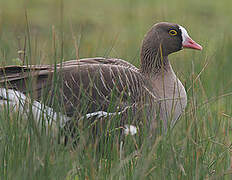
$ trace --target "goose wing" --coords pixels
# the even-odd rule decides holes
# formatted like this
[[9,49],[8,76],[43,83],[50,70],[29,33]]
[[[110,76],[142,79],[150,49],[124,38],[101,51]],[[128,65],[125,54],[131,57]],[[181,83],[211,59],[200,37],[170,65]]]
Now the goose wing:
[[7,82],[11,82],[30,77],[45,76],[50,74],[54,72],[56,68],[57,69],[60,69],[64,67],[71,67],[85,65],[92,64],[96,64],[115,65],[122,66],[136,70],[137,70],[137,68],[128,62],[121,59],[109,58],[110,59],[99,57],[95,57],[97,58],[88,58],[75,60],[71,60],[67,61],[54,65],[32,65],[24,66],[12,65],[8,66],[0,67],[0,84],[3,84]]
[[[41,100],[43,92],[46,91],[47,97],[45,98],[48,105],[52,107],[55,99],[58,100],[59,104],[63,104],[65,110],[68,116],[73,116],[75,111],[83,107],[82,99],[85,99],[86,103],[88,106],[86,113],[91,113],[100,110],[107,111],[109,110],[110,102],[114,101],[118,109],[123,108],[129,104],[137,103],[144,95],[144,82],[143,78],[136,67],[125,61],[120,59],[93,58],[89,58],[85,59],[67,61],[61,64],[57,64],[56,68],[52,65],[41,65],[19,66],[8,66],[0,68],[0,86],[16,89],[24,93],[32,91],[36,100]],[[33,84],[31,87],[27,84],[32,78]],[[57,83],[56,79],[61,81]]]
[[62,96],[67,116],[73,116],[76,108],[80,113],[80,109],[85,109],[86,113],[89,113],[99,111],[110,111],[114,108],[118,108],[120,110],[124,108],[130,104],[136,103],[141,101],[144,96],[144,92],[143,85],[144,87],[144,82],[143,78],[138,71],[122,66],[105,64],[84,64],[86,65],[72,66],[64,66],[59,73],[59,77],[61,77],[61,85],[59,88],[51,87],[49,93],[53,95],[50,97],[55,97],[57,94]]

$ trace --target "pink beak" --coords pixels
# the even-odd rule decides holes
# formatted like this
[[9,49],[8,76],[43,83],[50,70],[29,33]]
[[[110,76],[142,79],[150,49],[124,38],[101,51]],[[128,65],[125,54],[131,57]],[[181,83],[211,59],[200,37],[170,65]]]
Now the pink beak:
[[202,50],[203,49],[201,45],[200,45],[194,41],[189,37],[185,38],[187,39],[182,43],[183,48],[189,48],[198,50]]

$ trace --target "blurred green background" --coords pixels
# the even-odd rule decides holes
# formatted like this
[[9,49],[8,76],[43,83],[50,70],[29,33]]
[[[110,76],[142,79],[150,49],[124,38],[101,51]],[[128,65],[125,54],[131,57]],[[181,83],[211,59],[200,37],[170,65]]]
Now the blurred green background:
[[[75,59],[77,48],[79,58],[101,56],[123,58],[139,67],[139,57],[141,41],[148,30],[153,24],[162,21],[174,22],[185,27],[192,39],[203,46],[203,51],[183,50],[170,56],[169,58],[177,75],[186,87],[188,94],[188,105],[186,112],[177,124],[170,139],[165,137],[155,145],[154,157],[147,153],[142,154],[142,158],[137,158],[144,164],[148,162],[154,165],[150,168],[132,162],[126,170],[116,164],[122,160],[115,158],[107,168],[118,167],[115,173],[113,168],[110,174],[103,166],[99,168],[97,160],[85,154],[85,162],[76,161],[73,157],[82,156],[77,151],[72,154],[60,152],[54,154],[51,160],[47,154],[36,153],[31,156],[35,159],[39,158],[47,162],[47,167],[51,172],[41,171],[39,178],[45,176],[55,180],[61,169],[65,170],[62,176],[69,180],[69,173],[79,174],[73,164],[78,163],[77,167],[86,167],[87,171],[75,178],[113,178],[118,172],[123,178],[136,179],[143,177],[150,179],[159,179],[159,175],[168,179],[208,179],[212,177],[216,179],[231,179],[229,175],[232,171],[231,153],[232,111],[232,82],[231,78],[232,74],[232,0],[226,0],[121,0],[29,0],[0,0],[0,65],[9,65],[21,63],[17,60],[19,50],[23,50],[26,38],[26,54],[29,64],[50,64],[56,61]],[[24,170],[16,173],[27,172],[31,175],[26,177],[32,177],[36,171]],[[56,165],[66,160],[66,165]],[[12,150],[12,158],[18,152]],[[9,155],[8,162],[14,161]],[[135,173],[136,168],[141,174]],[[48,145],[47,152],[51,151]],[[15,174],[13,170],[9,174]],[[33,166],[37,165],[35,161]]]
[[198,0],[192,1],[181,0],[177,1],[159,0],[153,1],[149,0],[145,1],[133,0],[115,0],[111,1],[103,0],[95,1],[87,0],[69,0],[67,1],[51,0],[11,1],[1,1],[1,19],[0,24],[1,50],[5,52],[10,59],[17,56],[17,38],[23,38],[25,31],[25,11],[26,9],[32,37],[32,47],[36,37],[36,43],[41,51],[45,54],[49,54],[51,51],[50,41],[52,38],[52,25],[59,34],[61,31],[61,22],[63,19],[64,45],[65,52],[64,57],[66,59],[74,58],[72,36],[72,31],[75,36],[81,36],[80,47],[80,56],[83,57],[89,56],[104,55],[105,51],[113,46],[113,51],[111,55],[131,58],[137,55],[144,35],[153,24],[162,21],[174,22],[182,25],[188,29],[191,36],[204,46],[204,52],[208,52],[209,42],[218,44],[222,41],[225,33],[228,33],[226,39],[231,36],[230,32],[231,26],[231,3],[229,0],[219,1],[203,1]]

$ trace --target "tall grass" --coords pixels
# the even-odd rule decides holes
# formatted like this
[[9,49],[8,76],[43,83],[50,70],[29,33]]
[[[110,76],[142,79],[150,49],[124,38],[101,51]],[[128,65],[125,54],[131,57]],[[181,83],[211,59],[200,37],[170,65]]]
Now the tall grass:
[[[83,0],[64,2],[62,6],[55,1],[48,1],[43,0],[26,2],[7,1],[1,2],[0,33],[0,61],[2,65],[14,64],[18,57],[17,50],[24,50],[25,36],[27,40],[26,47],[26,62],[33,64],[58,62],[65,60],[86,57],[101,56],[105,55],[125,59],[138,66],[139,62],[139,47],[144,34],[153,23],[161,21],[171,21],[181,24],[187,28],[192,38],[201,44],[204,49],[201,53],[188,50],[181,51],[169,57],[178,76],[186,87],[188,95],[188,105],[185,112],[172,130],[168,131],[167,135],[159,135],[155,138],[144,136],[126,136],[122,145],[117,132],[107,139],[103,139],[99,144],[86,142],[90,132],[82,130],[77,145],[74,149],[71,143],[65,146],[54,138],[53,134],[39,129],[29,111],[29,119],[16,112],[12,113],[8,108],[1,107],[0,122],[0,179],[138,179],[231,179],[232,167],[231,157],[232,99],[231,95],[232,89],[231,77],[232,59],[231,48],[232,26],[230,20],[232,16],[229,9],[231,2],[227,0],[214,2],[208,1],[146,1],[90,1]],[[28,21],[26,21],[24,9],[26,5]]]

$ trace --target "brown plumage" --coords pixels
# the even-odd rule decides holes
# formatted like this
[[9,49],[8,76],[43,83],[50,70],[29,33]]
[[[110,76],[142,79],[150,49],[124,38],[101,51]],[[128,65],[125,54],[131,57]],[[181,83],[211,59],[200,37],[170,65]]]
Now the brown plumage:
[[120,59],[98,58],[91,58],[69,61],[59,64],[55,67],[52,65],[10,66],[0,68],[0,86],[15,89],[21,92],[32,94],[35,99],[42,102],[51,107],[56,107],[58,101],[58,106],[62,107],[66,115],[70,117],[79,117],[86,113],[86,114],[98,111],[113,112],[126,112],[125,109],[132,106],[134,113],[140,113],[146,108],[145,113],[153,130],[156,121],[159,117],[164,123],[166,129],[168,120],[175,122],[183,111],[186,105],[186,94],[183,86],[174,73],[168,60],[168,55],[172,53],[180,50],[185,47],[201,50],[201,46],[194,42],[188,35],[184,28],[176,24],[168,23],[158,23],[152,27],[143,40],[141,51],[141,65],[140,69],[125,61]]

